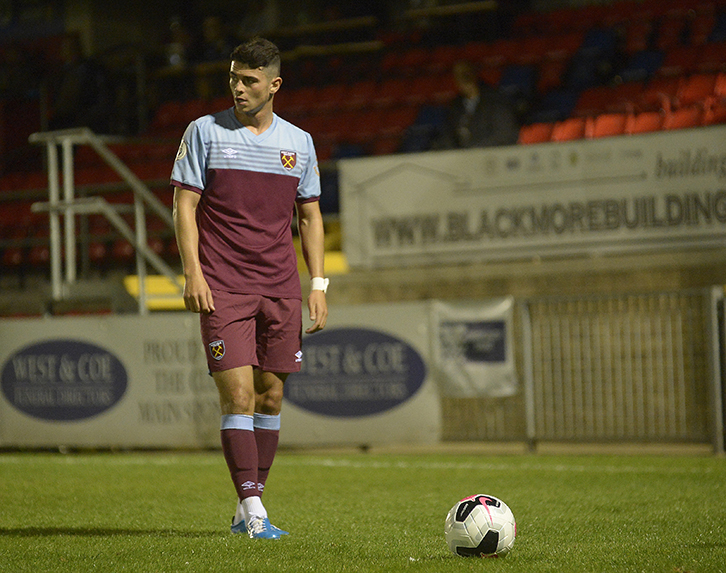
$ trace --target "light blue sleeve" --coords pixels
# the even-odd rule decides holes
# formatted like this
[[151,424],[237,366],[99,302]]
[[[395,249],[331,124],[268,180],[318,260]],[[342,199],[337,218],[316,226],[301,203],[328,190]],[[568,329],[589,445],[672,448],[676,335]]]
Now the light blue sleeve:
[[173,167],[171,179],[174,184],[179,184],[183,187],[203,191],[206,185],[206,177],[208,158],[209,141],[203,125],[199,125],[197,120],[190,123],[183,136]]
[[321,189],[320,177],[317,158],[312,138],[307,132],[305,135],[310,159],[307,164],[298,185],[297,197],[297,201],[304,201],[320,197]]

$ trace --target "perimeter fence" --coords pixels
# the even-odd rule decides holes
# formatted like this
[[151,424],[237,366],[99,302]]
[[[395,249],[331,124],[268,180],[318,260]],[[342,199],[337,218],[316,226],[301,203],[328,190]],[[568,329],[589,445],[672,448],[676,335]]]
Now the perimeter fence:
[[715,452],[723,452],[723,389],[721,364],[723,359],[723,288],[656,293],[532,298],[518,302],[515,315],[515,359],[523,390],[509,398],[443,399],[443,440],[501,440],[524,439],[533,444],[538,441],[673,442],[713,443]]

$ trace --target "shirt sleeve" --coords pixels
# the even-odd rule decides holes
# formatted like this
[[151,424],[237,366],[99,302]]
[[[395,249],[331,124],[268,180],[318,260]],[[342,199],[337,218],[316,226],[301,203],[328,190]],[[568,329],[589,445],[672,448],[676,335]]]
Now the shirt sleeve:
[[202,130],[195,120],[189,124],[184,134],[178,150],[172,171],[171,180],[172,185],[196,191],[201,193],[206,185],[206,177],[209,145]]
[[319,199],[321,192],[320,176],[317,158],[312,138],[309,134],[305,133],[306,137],[310,160],[307,164],[299,181],[296,200],[298,202],[305,202],[317,200]]

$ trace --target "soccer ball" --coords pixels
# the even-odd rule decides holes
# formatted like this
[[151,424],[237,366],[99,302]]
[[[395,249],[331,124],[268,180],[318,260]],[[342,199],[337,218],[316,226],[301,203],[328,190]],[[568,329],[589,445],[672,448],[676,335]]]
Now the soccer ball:
[[489,495],[478,494],[459,501],[453,506],[447,515],[444,532],[447,545],[453,553],[465,557],[504,557],[509,553],[515,540],[516,532],[516,524],[514,516],[510,509],[504,502],[497,498]]

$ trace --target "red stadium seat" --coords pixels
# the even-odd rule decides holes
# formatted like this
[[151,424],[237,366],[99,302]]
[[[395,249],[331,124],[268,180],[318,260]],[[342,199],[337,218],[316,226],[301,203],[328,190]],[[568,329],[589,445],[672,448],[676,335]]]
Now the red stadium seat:
[[397,77],[382,82],[371,101],[372,104],[381,107],[391,106],[405,102],[411,91],[411,86],[412,82],[409,78]]
[[667,51],[663,62],[657,73],[662,76],[681,76],[695,70],[703,49],[702,46],[687,46],[679,45],[671,48]]
[[552,130],[551,141],[560,142],[580,139],[585,137],[586,125],[587,121],[586,118],[580,117],[571,117],[559,122],[556,122]]
[[662,77],[651,80],[643,90],[637,100],[637,104],[641,111],[657,111],[663,109],[669,109],[676,97],[682,81],[682,77],[677,76],[671,77]]
[[709,42],[700,47],[701,49],[695,67],[696,70],[702,73],[726,71],[726,42]]
[[636,134],[658,131],[662,128],[664,114],[657,111],[647,111],[636,114],[629,119],[626,128],[626,133],[633,135]]
[[628,116],[624,113],[610,113],[608,114],[601,114],[597,116],[588,124],[586,135],[591,138],[596,138],[621,135],[625,133]]
[[714,94],[717,76],[714,72],[710,74],[696,74],[684,79],[677,91],[676,98],[678,106],[686,106],[703,101]]
[[656,48],[663,50],[668,50],[680,44],[680,40],[681,34],[685,26],[685,19],[682,14],[676,13],[663,18],[658,29],[658,34],[656,42]]
[[652,20],[639,20],[631,23],[626,27],[625,36],[625,49],[626,53],[631,54],[645,50],[649,47],[649,38],[653,31],[653,24]]
[[704,110],[703,119],[703,125],[713,125],[726,123],[726,100],[714,99],[708,102]]
[[[545,93],[553,89],[560,87],[562,83],[562,78],[567,68],[567,61],[560,59],[553,59],[547,58],[540,63],[538,71],[537,92],[541,94]],[[498,79],[493,84],[498,84]]]
[[703,108],[699,105],[693,105],[672,110],[666,113],[663,123],[663,130],[672,130],[697,127],[701,125],[703,114]]
[[714,95],[716,98],[725,99],[726,97],[726,73],[718,73],[715,83],[714,88]]
[[373,79],[368,79],[352,84],[348,90],[347,95],[341,103],[341,107],[348,109],[359,109],[368,105],[372,100],[378,88],[378,83]]
[[552,135],[553,125],[552,123],[541,122],[522,126],[519,132],[518,143],[523,144],[535,144],[550,141]]

